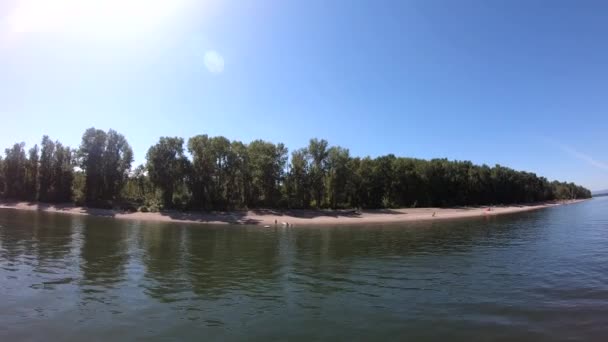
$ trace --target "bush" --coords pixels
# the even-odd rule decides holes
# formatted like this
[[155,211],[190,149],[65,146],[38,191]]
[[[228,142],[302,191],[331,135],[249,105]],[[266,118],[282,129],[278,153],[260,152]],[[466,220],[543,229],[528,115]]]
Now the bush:
[[120,210],[126,211],[129,212],[134,212],[138,210],[136,204],[129,202],[121,202],[119,206]]

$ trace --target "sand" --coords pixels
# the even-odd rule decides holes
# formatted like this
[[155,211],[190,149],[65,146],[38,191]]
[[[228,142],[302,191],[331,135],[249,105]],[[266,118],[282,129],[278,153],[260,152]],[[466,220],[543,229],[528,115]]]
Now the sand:
[[441,220],[491,216],[524,212],[580,202],[581,200],[565,201],[505,206],[496,206],[448,208],[416,208],[369,210],[356,211],[350,210],[276,210],[263,209],[244,211],[220,212],[191,212],[165,211],[156,213],[126,212],[115,210],[79,207],[69,204],[55,205],[51,204],[20,202],[0,201],[0,208],[22,210],[52,212],[76,215],[87,215],[109,217],[120,219],[163,222],[197,223],[208,224],[238,224],[265,225],[274,226],[275,222],[279,225],[288,224],[294,226],[319,225],[349,225],[372,224],[385,224],[418,221]]

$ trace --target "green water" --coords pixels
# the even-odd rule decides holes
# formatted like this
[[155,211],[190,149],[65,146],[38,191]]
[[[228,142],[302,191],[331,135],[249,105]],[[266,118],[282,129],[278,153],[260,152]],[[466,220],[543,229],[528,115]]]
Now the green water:
[[37,340],[94,341],[151,340],[242,340],[253,341],[286,340],[409,340],[466,341],[517,340],[521,341],[590,340],[604,341],[608,336],[608,196],[583,203],[509,216],[393,226],[264,228],[258,227],[143,223],[105,218],[0,210],[0,341]]

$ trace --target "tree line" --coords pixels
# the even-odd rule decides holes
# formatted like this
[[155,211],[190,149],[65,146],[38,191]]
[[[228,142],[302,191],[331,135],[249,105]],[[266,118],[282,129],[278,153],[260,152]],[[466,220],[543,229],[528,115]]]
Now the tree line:
[[122,190],[129,177],[133,155],[132,150],[124,136],[111,129],[107,132],[90,127],[83,135],[79,149],[72,149],[58,141],[54,141],[47,136],[43,136],[40,146],[36,145],[25,154],[25,143],[17,143],[5,150],[5,157],[0,159],[0,193],[2,197],[10,199],[56,203],[74,202],[94,206],[107,206],[120,199]]
[[163,137],[147,151],[145,164],[132,169],[133,151],[123,135],[111,129],[107,131],[91,128],[84,132],[80,146],[75,150],[45,136],[40,143],[26,151],[24,143],[18,143],[5,150],[5,158],[0,157],[0,193],[3,198],[47,202],[74,202],[80,205],[147,210],[175,209],[190,210],[226,210],[252,208],[372,208],[455,206],[523,203],[592,197],[589,190],[575,184],[548,180],[533,173],[518,171],[502,166],[476,165],[468,161],[452,161],[445,159],[426,160],[400,157],[391,154],[374,158],[351,156],[348,149],[329,145],[325,139],[311,139],[307,147],[294,150],[290,156],[284,144],[255,140],[247,144],[220,136],[199,135],[186,140],[178,137]]

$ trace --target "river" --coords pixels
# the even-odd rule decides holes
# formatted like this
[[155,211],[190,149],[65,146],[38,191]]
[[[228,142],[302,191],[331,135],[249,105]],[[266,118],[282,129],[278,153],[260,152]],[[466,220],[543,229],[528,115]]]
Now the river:
[[243,340],[254,341],[283,340],[404,340],[471,341],[516,340],[520,341],[603,340],[608,336],[608,196],[576,204],[505,216],[384,226],[266,228],[250,226],[209,226],[144,222],[0,209],[0,341],[35,340],[94,341],[151,340]]

